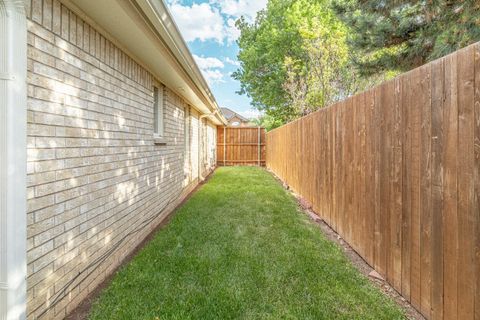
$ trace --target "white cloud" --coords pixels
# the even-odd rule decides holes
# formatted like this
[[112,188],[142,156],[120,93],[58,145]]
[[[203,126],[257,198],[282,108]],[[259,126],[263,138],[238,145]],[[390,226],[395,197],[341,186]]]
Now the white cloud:
[[235,25],[235,21],[243,15],[250,23],[254,20],[257,12],[266,6],[267,0],[212,0],[208,3],[194,3],[190,5],[182,5],[179,0],[168,0],[170,10],[183,36],[188,43],[197,40],[203,41],[212,40],[222,43],[226,42],[230,43],[238,39],[240,32]]
[[225,81],[223,79],[224,77],[223,73],[220,70],[214,69],[215,70],[209,69],[205,70],[202,70],[202,72],[206,80],[210,85],[216,83],[221,83]]
[[225,60],[225,62],[234,66],[240,67],[238,66],[240,66],[240,62],[238,60],[234,60],[228,57],[226,57]]
[[226,32],[224,19],[218,9],[206,3],[198,4],[194,3],[190,6],[183,6],[177,0],[170,3],[170,9],[175,20],[183,36],[188,43],[197,39],[201,41],[212,40],[222,43],[226,36]]
[[257,118],[263,114],[260,111],[252,109],[248,109],[250,110],[239,112],[237,113],[241,114],[244,117],[248,119]]
[[222,61],[214,57],[201,57],[193,54],[194,59],[196,60],[197,64],[205,78],[207,82],[211,85],[211,84],[224,82],[224,75],[220,69],[223,69],[225,65]]
[[265,8],[268,0],[211,0],[211,3],[218,4],[220,7],[220,11],[224,14],[234,17],[235,19],[244,16],[247,20],[251,22],[255,19],[257,12]]
[[229,42],[233,42],[237,40],[238,39],[240,35],[240,31],[236,26],[235,24],[236,20],[231,18],[226,21],[226,35],[227,39]]
[[193,56],[197,63],[199,67],[199,68],[203,69],[218,68],[224,68],[224,63],[220,60],[214,57],[201,57],[194,54]]

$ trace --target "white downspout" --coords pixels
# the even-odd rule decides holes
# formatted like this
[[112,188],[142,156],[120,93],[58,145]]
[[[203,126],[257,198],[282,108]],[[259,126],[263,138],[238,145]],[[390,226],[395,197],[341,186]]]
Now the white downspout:
[[14,320],[26,318],[26,191],[26,169],[27,161],[26,154],[27,92],[26,85],[27,67],[27,24],[24,0],[0,0],[0,319]]

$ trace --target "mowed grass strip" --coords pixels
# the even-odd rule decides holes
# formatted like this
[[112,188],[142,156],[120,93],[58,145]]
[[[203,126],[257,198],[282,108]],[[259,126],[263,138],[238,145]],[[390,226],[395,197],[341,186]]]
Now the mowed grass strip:
[[294,198],[265,170],[252,167],[229,167],[218,169],[208,183],[202,186],[177,212],[169,224],[126,266],[122,268],[92,307],[90,319],[310,319],[405,319],[404,315],[397,305],[378,290],[352,266],[339,247],[326,239],[317,226],[301,213]]

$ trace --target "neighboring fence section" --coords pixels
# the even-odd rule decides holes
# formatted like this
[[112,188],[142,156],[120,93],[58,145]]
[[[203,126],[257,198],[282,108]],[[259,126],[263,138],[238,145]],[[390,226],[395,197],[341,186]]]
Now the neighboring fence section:
[[242,165],[265,166],[265,129],[258,127],[217,127],[217,165],[223,166]]
[[414,70],[386,83],[277,129],[267,134],[267,165],[295,191],[312,203],[314,210],[350,244],[353,248],[426,317],[430,319],[480,319],[480,45],[476,44],[446,57]]

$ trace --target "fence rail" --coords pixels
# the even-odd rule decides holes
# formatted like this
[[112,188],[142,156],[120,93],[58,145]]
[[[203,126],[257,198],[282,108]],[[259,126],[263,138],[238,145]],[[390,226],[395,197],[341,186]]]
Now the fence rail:
[[267,166],[296,191],[312,203],[314,210],[399,292],[428,319],[480,319],[480,45],[476,44],[409,72],[381,85],[272,131],[267,134]]
[[217,164],[221,166],[246,165],[259,166],[265,166],[265,143],[266,137],[264,128],[256,127],[217,127]]

